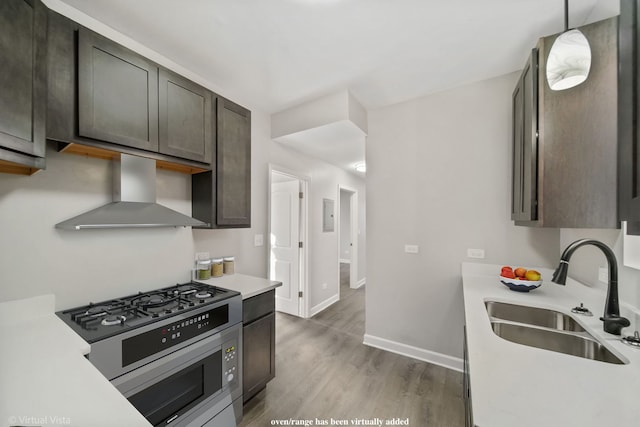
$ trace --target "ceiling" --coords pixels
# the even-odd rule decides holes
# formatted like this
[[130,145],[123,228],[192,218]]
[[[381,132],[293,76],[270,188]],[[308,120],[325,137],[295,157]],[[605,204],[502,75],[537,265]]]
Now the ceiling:
[[[250,108],[275,113],[338,90],[348,89],[367,110],[379,108],[461,85],[502,75],[522,68],[529,52],[539,37],[563,31],[564,3],[560,0],[248,0],[61,0],[69,5],[109,26],[201,76],[223,95]],[[574,27],[619,14],[619,0],[571,0],[569,26]]]

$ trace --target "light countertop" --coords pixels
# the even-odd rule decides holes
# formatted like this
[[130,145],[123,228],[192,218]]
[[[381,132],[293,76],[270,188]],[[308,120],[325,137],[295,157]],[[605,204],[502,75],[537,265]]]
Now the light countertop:
[[0,303],[0,333],[2,340],[0,351],[0,426],[29,425],[47,426],[108,427],[116,426],[151,427],[149,423],[107,379],[83,356],[90,352],[90,346],[54,314],[55,299],[52,294],[22,300]]
[[197,282],[241,292],[243,301],[244,300],[276,288],[283,285],[281,282],[271,280],[242,274],[233,274],[231,275],[225,275],[221,277],[204,280],[195,280]]
[[[474,422],[478,427],[537,427],[544,426],[581,427],[611,425],[622,426],[640,426],[640,405],[638,401],[640,390],[640,351],[624,344],[615,336],[604,332],[599,317],[603,315],[605,296],[603,292],[584,286],[569,278],[565,287],[551,282],[552,270],[539,268],[544,281],[541,287],[528,293],[512,292],[498,281],[500,266],[471,263],[463,263],[462,268],[465,314],[467,333],[471,388]],[[484,303],[489,300],[537,306],[569,314],[589,332],[627,364],[619,365],[590,360],[513,343],[493,334]],[[638,313],[631,307],[621,303],[621,314],[632,321],[631,327],[622,329],[623,335],[631,335],[636,327]],[[593,317],[572,314],[570,310],[581,302],[593,312]]]

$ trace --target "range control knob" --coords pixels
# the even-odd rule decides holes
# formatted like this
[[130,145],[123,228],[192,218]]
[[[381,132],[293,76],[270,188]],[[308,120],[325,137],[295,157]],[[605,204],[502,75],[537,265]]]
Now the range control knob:
[[235,376],[231,373],[230,372],[227,376],[227,382],[229,382],[233,381],[234,377]]

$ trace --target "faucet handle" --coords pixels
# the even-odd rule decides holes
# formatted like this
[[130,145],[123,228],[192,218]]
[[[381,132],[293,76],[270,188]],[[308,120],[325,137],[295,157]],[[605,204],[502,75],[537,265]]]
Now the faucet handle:
[[640,348],[640,333],[636,330],[633,336],[626,336],[622,338],[622,341],[626,344],[630,345],[636,348]]
[[604,322],[603,328],[605,332],[610,333],[614,335],[621,335],[621,330],[622,328],[630,326],[630,321],[626,318],[621,316],[615,315],[611,315],[604,317],[600,317],[600,320]]
[[583,303],[580,303],[580,304],[579,308],[578,306],[571,309],[572,312],[574,313],[583,315],[588,316],[593,316],[593,314],[586,306],[585,308]]

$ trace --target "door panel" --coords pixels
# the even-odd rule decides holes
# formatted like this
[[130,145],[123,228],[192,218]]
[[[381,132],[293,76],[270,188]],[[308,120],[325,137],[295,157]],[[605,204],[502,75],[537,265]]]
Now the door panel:
[[299,315],[299,259],[300,253],[299,244],[299,221],[300,211],[299,184],[298,179],[286,182],[273,183],[271,191],[271,270],[271,280],[281,281],[283,285],[276,289],[276,310],[294,315]]
[[152,151],[158,151],[158,68],[144,58],[109,40],[82,28],[79,33],[78,74],[79,134],[86,137]]
[[2,68],[0,75],[0,146],[33,156],[44,157],[45,153],[46,75],[46,41],[47,15],[46,8],[38,1],[12,0],[3,0],[0,4],[0,57]]
[[174,73],[161,69],[159,73],[159,115],[160,119],[159,140],[159,147],[161,153],[211,164],[212,138],[212,94],[204,88]]

